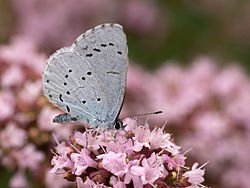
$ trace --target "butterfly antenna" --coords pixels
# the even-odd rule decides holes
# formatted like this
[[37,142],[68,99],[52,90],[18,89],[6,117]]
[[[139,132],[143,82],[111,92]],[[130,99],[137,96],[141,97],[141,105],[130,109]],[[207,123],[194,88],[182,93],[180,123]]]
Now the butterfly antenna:
[[156,112],[145,113],[141,114],[131,115],[124,117],[123,119],[130,117],[131,118],[143,116],[145,116],[157,114],[163,113],[163,111],[154,111]]

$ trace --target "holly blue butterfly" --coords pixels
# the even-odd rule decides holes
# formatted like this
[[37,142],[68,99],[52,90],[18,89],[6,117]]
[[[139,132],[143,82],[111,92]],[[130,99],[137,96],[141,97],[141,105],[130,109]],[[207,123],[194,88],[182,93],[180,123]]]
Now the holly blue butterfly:
[[66,113],[56,116],[53,120],[54,122],[61,123],[77,121],[87,124],[94,128],[109,129],[118,129],[122,127],[122,122],[118,118],[123,102],[125,93],[126,79],[128,64],[128,53],[126,36],[121,25],[117,24],[108,23],[99,25],[79,36],[71,46],[60,49],[50,56],[43,75],[43,88],[45,96],[52,102],[62,109]]

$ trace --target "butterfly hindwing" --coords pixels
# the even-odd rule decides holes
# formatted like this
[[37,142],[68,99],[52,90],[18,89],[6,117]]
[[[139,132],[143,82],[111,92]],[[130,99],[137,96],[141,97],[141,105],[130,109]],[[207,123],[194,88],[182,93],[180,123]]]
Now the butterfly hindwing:
[[49,60],[43,77],[44,83],[44,90],[45,94],[50,100],[72,116],[77,118],[81,120],[86,123],[91,123],[99,117],[105,117],[107,112],[106,106],[107,100],[105,95],[99,86],[100,84],[95,72],[89,64],[88,61],[73,52],[71,48],[63,48],[51,56]]

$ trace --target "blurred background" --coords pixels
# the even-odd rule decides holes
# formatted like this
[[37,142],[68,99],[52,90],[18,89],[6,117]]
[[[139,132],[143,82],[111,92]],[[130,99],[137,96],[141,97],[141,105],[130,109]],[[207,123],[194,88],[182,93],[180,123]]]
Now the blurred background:
[[150,126],[161,126],[167,121],[166,131],[172,133],[176,143],[182,147],[184,152],[192,148],[187,154],[190,163],[197,161],[201,164],[209,162],[206,168],[206,180],[205,184],[213,187],[242,188],[249,187],[248,177],[250,172],[250,81],[248,74],[250,70],[250,1],[244,0],[202,0],[195,2],[188,0],[176,1],[156,0],[59,0],[46,0],[42,1],[26,0],[0,0],[0,164],[0,187],[71,187],[70,183],[65,181],[60,177],[47,173],[50,168],[51,153],[49,149],[56,145],[50,133],[54,132],[59,140],[67,140],[75,127],[54,125],[51,120],[60,111],[49,103],[42,93],[41,77],[48,57],[59,48],[72,44],[78,35],[99,24],[113,22],[123,25],[128,39],[130,65],[128,74],[127,91],[121,117],[128,115],[161,110],[165,112],[161,115],[149,116]]

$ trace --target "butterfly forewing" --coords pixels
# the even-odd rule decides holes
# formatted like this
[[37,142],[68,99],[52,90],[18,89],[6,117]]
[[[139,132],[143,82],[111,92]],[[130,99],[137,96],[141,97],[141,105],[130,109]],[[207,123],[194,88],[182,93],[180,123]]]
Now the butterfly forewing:
[[98,26],[82,35],[76,40],[73,46],[74,50],[78,53],[83,57],[86,58],[93,68],[101,81],[101,87],[105,93],[107,97],[108,114],[110,122],[114,122],[118,115],[122,104],[125,92],[126,78],[128,63],[128,53],[126,37],[121,26],[117,24],[104,24]]

